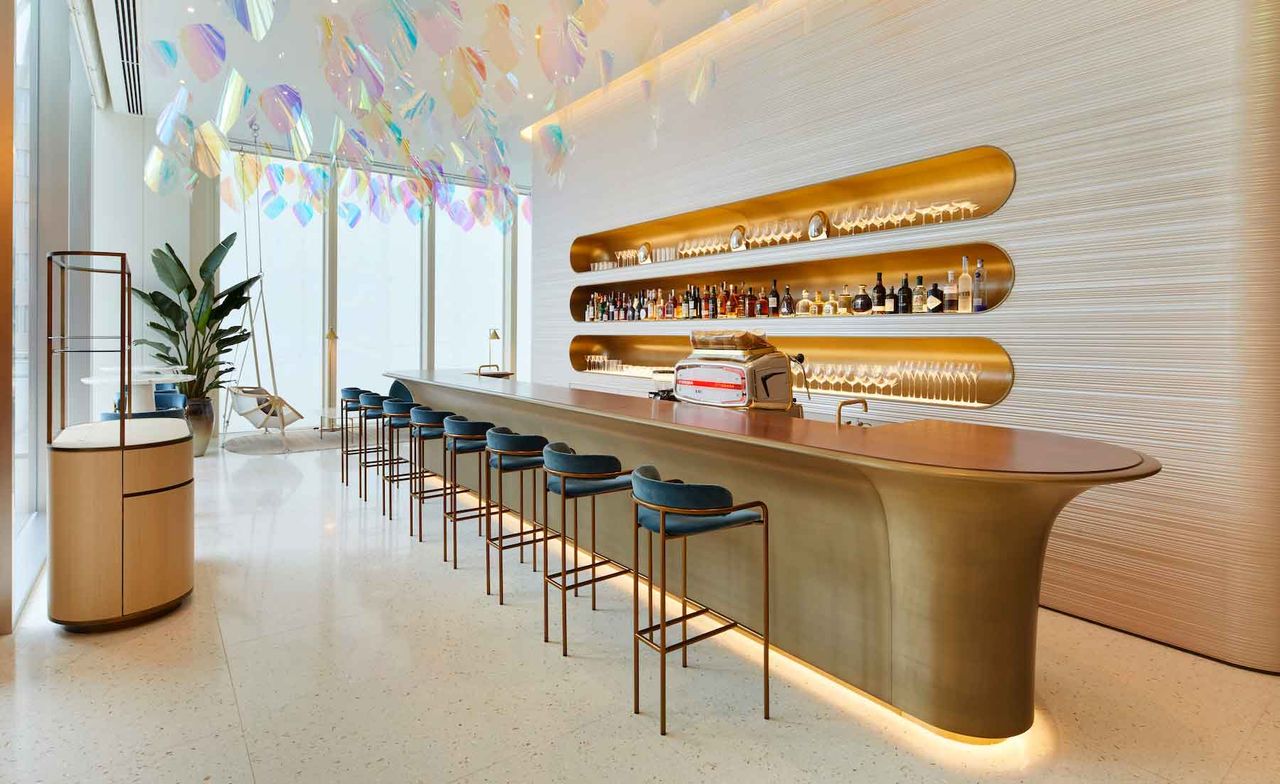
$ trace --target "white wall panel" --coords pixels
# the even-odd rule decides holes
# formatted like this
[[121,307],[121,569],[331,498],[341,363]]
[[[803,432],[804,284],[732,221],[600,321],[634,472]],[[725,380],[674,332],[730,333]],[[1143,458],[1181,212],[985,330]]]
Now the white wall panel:
[[[568,108],[560,122],[575,144],[560,187],[535,163],[538,230],[534,237],[534,371],[536,381],[599,386],[609,381],[574,373],[567,359],[568,340],[578,333],[685,333],[682,323],[579,324],[568,314],[568,294],[574,285],[646,277],[646,269],[576,274],[569,268],[569,245],[579,235],[983,144],[1006,149],[1018,167],[1015,192],[1001,211],[985,219],[845,238],[754,255],[759,264],[977,241],[996,242],[1012,256],[1018,279],[1010,297],[999,309],[972,318],[769,322],[773,334],[923,335],[971,333],[999,341],[1016,363],[1015,387],[1004,403],[981,413],[885,403],[872,408],[883,421],[928,416],[1039,429],[1092,437],[1140,449],[1163,461],[1165,472],[1148,481],[1091,491],[1064,510],[1051,541],[1042,599],[1046,605],[1247,666],[1280,671],[1280,523],[1273,507],[1277,429],[1250,416],[1276,410],[1274,386],[1249,378],[1251,364],[1275,380],[1275,322],[1261,270],[1267,245],[1243,216],[1263,198],[1274,207],[1274,166],[1258,170],[1273,150],[1246,132],[1246,105],[1263,118],[1274,97],[1273,72],[1257,66],[1272,54],[1247,2],[1174,2],[844,2],[781,0],[735,18],[657,65],[653,104],[643,101],[639,80],[622,77],[603,94]],[[687,85],[706,56],[715,60],[718,82],[697,106],[688,101]],[[691,262],[689,269],[733,269],[742,256]],[[814,401],[809,414],[828,417],[832,401]]]

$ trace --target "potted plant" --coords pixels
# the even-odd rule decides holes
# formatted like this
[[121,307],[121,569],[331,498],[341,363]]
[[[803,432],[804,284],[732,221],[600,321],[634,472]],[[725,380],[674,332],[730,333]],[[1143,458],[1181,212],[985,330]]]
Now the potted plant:
[[170,291],[132,289],[133,293],[158,319],[146,323],[164,340],[136,339],[133,343],[151,348],[158,361],[194,378],[181,384],[180,390],[187,398],[185,413],[193,433],[193,447],[196,457],[205,454],[211,436],[214,414],[209,395],[212,390],[223,386],[225,377],[234,371],[233,364],[221,358],[227,351],[250,337],[250,332],[238,324],[223,328],[223,322],[250,302],[249,292],[260,276],[254,276],[215,293],[214,277],[238,235],[231,233],[210,252],[199,267],[199,281],[194,281],[170,245],[154,249],[151,258],[159,279]]

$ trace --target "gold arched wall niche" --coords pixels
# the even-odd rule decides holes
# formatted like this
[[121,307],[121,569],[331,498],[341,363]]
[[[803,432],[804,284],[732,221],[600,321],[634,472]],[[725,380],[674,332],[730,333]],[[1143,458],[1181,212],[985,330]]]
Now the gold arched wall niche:
[[[966,201],[976,205],[973,209],[941,216],[941,223],[981,218],[998,210],[1008,199],[1015,184],[1015,170],[1011,156],[995,146],[979,146],[929,158],[773,193],[578,237],[570,247],[570,263],[576,272],[591,271],[593,263],[614,261],[619,251],[634,251],[646,242],[653,248],[674,247],[682,241],[711,236],[728,237],[733,228],[786,218],[806,223],[812,214],[820,210],[830,215],[840,208],[883,205],[885,209],[909,203],[926,206]],[[923,225],[928,217],[893,227],[888,225],[864,232],[899,231]]]
[[[889,337],[781,336],[768,338],[778,349],[790,355],[804,354],[812,394],[974,409],[989,408],[1004,399],[1013,387],[1014,370],[1011,358],[999,343],[983,337]],[[577,335],[570,343],[570,360],[575,371],[595,375],[649,377],[653,368],[670,368],[691,352],[688,335]],[[796,397],[803,402],[807,398],[801,381],[793,380]],[[623,366],[612,369],[600,366],[598,357],[604,357]],[[716,328],[716,322],[692,322],[696,327]]]
[[[762,284],[769,285],[776,279],[780,289],[790,283],[793,297],[799,302],[803,288],[812,293],[819,287],[825,295],[831,290],[840,292],[845,284],[856,294],[858,284],[874,285],[876,272],[883,272],[885,285],[897,288],[904,273],[914,288],[916,275],[923,275],[925,286],[945,284],[948,270],[960,272],[962,256],[969,256],[971,274],[978,259],[982,259],[987,277],[987,310],[995,309],[1007,297],[1014,283],[1014,266],[1004,249],[989,243],[969,243],[938,247],[716,271],[679,274],[575,287],[570,298],[571,313],[575,321],[585,321],[585,310],[591,294],[627,293],[634,294],[650,289],[681,292],[689,285],[703,286],[745,283],[760,292]],[[797,318],[817,322],[847,318],[870,319],[887,325],[900,316],[889,317],[855,316]],[[747,324],[754,328],[764,328],[772,319],[713,321],[717,326]],[[903,314],[909,317],[931,318],[976,315],[955,313],[939,314]],[[679,268],[673,265],[659,264],[646,267],[655,272],[671,273]]]

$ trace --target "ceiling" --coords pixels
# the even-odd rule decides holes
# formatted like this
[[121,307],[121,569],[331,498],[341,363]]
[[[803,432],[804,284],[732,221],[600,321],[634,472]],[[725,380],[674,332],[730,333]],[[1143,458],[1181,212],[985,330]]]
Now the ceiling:
[[[230,9],[237,0],[136,0],[143,114],[159,116],[181,85],[192,91],[187,113],[197,126],[215,116],[225,81],[233,66],[244,77],[253,93],[238,122],[227,135],[232,139],[252,139],[247,120],[257,113],[263,141],[288,151],[288,137],[263,120],[259,92],[275,84],[289,84],[299,93],[312,129],[314,151],[329,154],[335,118],[340,118],[348,129],[360,123],[338,100],[325,77],[321,17],[338,14],[350,22],[361,15],[399,5],[414,12],[419,39],[401,68],[384,64],[387,104],[397,108],[411,93],[423,90],[437,102],[429,120],[399,121],[413,151],[424,157],[434,153],[449,173],[476,172],[475,145],[451,146],[468,132],[466,121],[457,120],[446,90],[460,62],[447,49],[444,58],[434,50],[447,45],[451,35],[431,37],[423,19],[449,0],[276,0],[274,19],[260,42],[239,25]],[[531,182],[531,149],[518,132],[547,114],[602,85],[602,52],[612,56],[613,79],[758,0],[587,0],[583,9],[594,17],[587,27],[584,63],[575,80],[558,86],[547,78],[534,36],[540,26],[549,31],[563,28],[565,18],[583,5],[583,0],[506,0],[524,49],[508,80],[495,65],[494,53],[486,45],[487,19],[494,13],[492,0],[455,0],[462,17],[456,45],[472,47],[487,63],[487,77],[480,85],[480,103],[492,110],[489,133],[504,143],[510,183],[520,187]],[[193,70],[180,44],[180,29],[194,23],[209,23],[224,35],[227,55],[222,69],[202,82]],[[126,111],[118,77],[111,80],[112,70],[121,71],[116,36],[115,2],[94,2],[115,111]],[[152,41],[169,41],[178,51],[176,67],[166,68],[152,50]],[[401,71],[409,76],[412,86],[395,78]]]

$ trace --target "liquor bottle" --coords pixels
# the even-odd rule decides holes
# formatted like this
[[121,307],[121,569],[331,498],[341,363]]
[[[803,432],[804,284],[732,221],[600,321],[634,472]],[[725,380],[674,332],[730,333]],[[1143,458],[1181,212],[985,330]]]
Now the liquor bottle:
[[801,298],[796,305],[796,315],[802,317],[807,317],[813,315],[812,311],[813,303],[810,298],[808,289],[802,289],[802,293]]
[[823,306],[822,316],[830,316],[839,315],[838,304],[838,300],[834,289],[829,289],[829,294],[827,299]]
[[944,312],[953,313],[958,311],[958,292],[954,270],[948,270],[947,282],[944,288]]
[[728,296],[729,286],[728,282],[723,282],[719,291],[718,308],[719,317],[724,318],[728,318],[729,298]]
[[635,313],[636,320],[643,321],[648,319],[648,305],[647,296],[639,295],[636,300]]
[[976,268],[974,273],[973,292],[973,312],[979,312],[984,311],[987,307],[986,289],[987,281],[983,259],[979,258],[976,262]]
[[792,295],[788,284],[784,286],[784,292],[780,304],[780,310],[779,315],[785,317],[791,317],[795,315],[795,301]]
[[928,313],[943,313],[945,305],[945,294],[935,281],[928,292],[928,296],[926,302],[926,308]]
[[849,291],[848,284],[845,284],[842,291],[837,301],[836,315],[849,315],[851,311],[852,303],[853,298]]
[[878,314],[883,314],[885,310],[886,290],[883,284],[883,277],[881,272],[877,272],[876,277],[876,283],[872,290],[872,312]]
[[771,317],[776,317],[780,315],[780,297],[777,288],[777,282],[774,278],[773,283],[768,295],[768,315]]
[[744,299],[744,317],[751,318],[755,316],[758,303],[753,287],[748,287]]
[[899,312],[899,301],[897,293],[890,285],[886,292],[883,310],[883,314],[895,314]]
[[762,285],[762,290],[756,301],[756,308],[754,314],[756,317],[765,318],[769,316],[769,302],[767,294]]
[[897,294],[898,298],[898,313],[903,314],[908,314],[912,312],[913,298],[912,290],[908,281],[908,277],[904,272],[901,285],[898,290]]
[[589,322],[594,321],[595,303],[595,298],[596,296],[593,292],[590,296],[584,312],[584,321]]
[[917,275],[916,280],[916,284],[912,293],[912,312],[917,313],[925,313],[929,312],[926,289],[923,283],[923,275]]
[[957,283],[957,304],[958,312],[963,313],[973,313],[973,280],[969,272],[968,265],[968,256],[962,256],[962,271]]
[[708,299],[709,304],[707,309],[706,318],[715,319],[719,318],[719,300],[716,288],[713,284],[710,289]]
[[665,318],[670,319],[679,318],[676,312],[677,308],[676,297],[673,289],[669,291],[665,306]]
[[816,288],[813,301],[810,308],[810,314],[814,316],[822,316],[824,313],[824,308],[825,304],[823,300],[822,293],[820,288]]
[[867,314],[873,312],[874,305],[872,296],[868,293],[865,284],[860,284],[858,294],[853,298],[852,305],[853,312],[858,315]]

